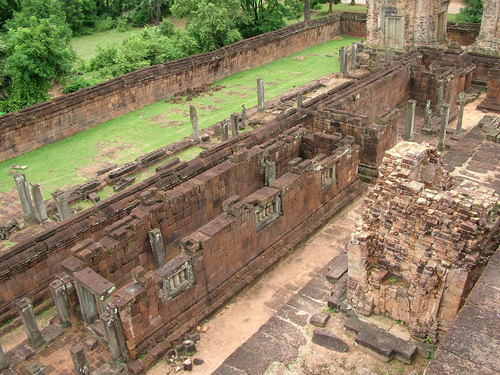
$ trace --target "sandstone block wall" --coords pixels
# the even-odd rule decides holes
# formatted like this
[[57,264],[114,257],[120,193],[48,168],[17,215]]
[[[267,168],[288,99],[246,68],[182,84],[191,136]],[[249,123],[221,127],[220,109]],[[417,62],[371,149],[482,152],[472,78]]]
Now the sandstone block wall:
[[367,34],[366,29],[366,13],[354,13],[342,12],[341,15],[341,34],[352,37],[361,38],[365,39]]
[[447,22],[447,37],[451,40],[458,42],[461,46],[468,46],[474,43],[478,37],[481,24],[475,23],[459,23]]
[[340,16],[336,14],[330,17],[297,24],[282,29],[241,41],[217,50],[138,70],[112,80],[29,107],[0,117],[0,160],[4,160],[67,137],[106,121],[170,96],[191,87],[209,83],[240,71],[264,64],[314,45],[328,41],[340,34]]
[[[172,341],[181,336],[186,329],[191,329],[209,313],[216,309],[278,259],[282,257],[313,229],[322,223],[348,201],[347,197],[358,188],[357,163],[359,159],[359,147],[346,140],[336,146],[329,156],[320,153],[312,159],[289,157],[288,170],[268,187],[263,187],[248,195],[232,196],[223,203],[224,212],[184,238],[182,242],[182,253],[165,266],[155,271],[146,272],[142,280],[135,281],[117,291],[113,302],[118,308],[127,341],[127,347],[132,358],[136,358],[156,344],[167,340]],[[181,291],[171,294],[169,279],[178,271],[180,264],[191,264],[195,282]],[[233,168],[246,167],[250,160],[273,155],[268,148],[274,145],[263,147],[259,146],[239,151],[241,158],[233,158]],[[313,138],[314,148],[323,149],[332,142],[330,137],[314,134]],[[297,143],[304,142],[307,136],[302,128],[298,128],[289,134]],[[283,142],[281,150],[275,149],[275,156],[290,147],[295,149],[292,143]]]
[[366,209],[357,225],[357,231],[348,246],[349,277],[348,282],[348,299],[357,312],[366,315],[373,313],[385,315],[408,324],[414,337],[421,340],[428,339],[435,342],[449,327],[477,278],[478,270],[482,268],[498,245],[498,239],[493,236],[500,223],[498,213],[498,197],[493,190],[471,183],[464,183],[456,188],[450,188],[451,178],[443,168],[436,149],[401,141],[397,146],[390,150],[381,167],[382,177],[365,199]]

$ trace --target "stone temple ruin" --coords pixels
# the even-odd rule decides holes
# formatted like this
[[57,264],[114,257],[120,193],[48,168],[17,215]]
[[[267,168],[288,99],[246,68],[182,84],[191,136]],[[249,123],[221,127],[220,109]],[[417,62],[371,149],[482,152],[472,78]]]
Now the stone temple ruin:
[[[45,345],[78,321],[109,349],[109,360],[93,373],[142,373],[169,352],[201,322],[284,257],[354,199],[362,196],[365,208],[343,256],[331,262],[338,274],[326,277],[336,283],[333,289],[319,283],[317,287],[329,294],[328,305],[350,316],[345,328],[357,332],[356,342],[385,361],[395,357],[411,364],[418,348],[407,343],[388,348],[383,339],[372,339],[357,316],[384,315],[408,325],[414,342],[443,343],[428,367],[427,374],[490,373],[500,372],[495,360],[480,362],[463,349],[464,337],[498,346],[499,341],[481,326],[469,324],[474,312],[489,322],[498,307],[497,287],[499,233],[498,196],[500,184],[494,172],[500,163],[499,117],[487,116],[468,133],[447,126],[456,117],[461,125],[464,104],[474,100],[479,86],[487,93],[479,108],[500,111],[498,40],[483,30],[468,49],[446,38],[447,1],[389,2],[369,1],[366,23],[367,41],[340,51],[342,83],[330,85],[314,83],[297,89],[272,102],[264,99],[264,81],[258,82],[259,107],[242,112],[200,134],[195,107],[190,108],[194,137],[150,153],[130,163],[102,171],[103,175],[70,191],[53,193],[53,203],[46,208],[36,184],[30,188],[21,173],[15,177],[27,222],[46,222],[49,213],[57,212],[62,221],[0,254],[0,320],[21,316],[29,341],[17,354],[0,352],[0,368],[43,374],[46,366],[35,358]],[[127,76],[1,118],[4,136],[0,150],[4,159],[47,142],[48,137],[23,141],[22,122],[40,130],[45,126],[71,134],[65,124],[80,124],[81,129],[175,93],[183,83],[191,88],[249,67],[248,54],[271,59],[332,38],[364,21],[352,16],[337,16],[297,25],[232,45],[214,52],[134,72]],[[57,306],[58,321],[40,332],[32,308],[49,299]],[[188,163],[166,158],[187,147],[206,142],[207,138],[218,139]],[[317,330],[312,341],[343,353],[349,346],[326,330]],[[84,348],[78,344],[69,349],[78,374],[91,373]],[[69,211],[68,199],[90,198],[96,206],[74,215]],[[133,172],[159,163],[154,176],[133,185]],[[500,28],[497,0],[482,28]],[[98,192],[106,183],[113,184],[118,193],[100,202]],[[222,374],[231,365],[224,363],[215,373]],[[247,124],[255,126],[252,131],[238,133]],[[272,118],[255,127],[268,114]]]

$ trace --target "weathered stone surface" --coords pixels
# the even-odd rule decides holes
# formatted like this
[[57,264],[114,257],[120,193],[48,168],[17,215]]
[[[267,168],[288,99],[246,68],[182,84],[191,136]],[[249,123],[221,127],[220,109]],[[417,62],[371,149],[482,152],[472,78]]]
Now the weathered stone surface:
[[330,317],[330,314],[326,312],[325,313],[321,313],[315,314],[311,317],[310,322],[311,324],[322,328],[325,327],[325,326],[327,322]]
[[316,328],[313,333],[312,342],[316,344],[338,352],[345,352],[349,351],[349,347],[344,341],[339,338],[332,332],[323,328]]
[[137,360],[127,361],[127,366],[130,372],[134,375],[139,375],[145,373],[145,369],[141,362]]
[[347,271],[348,265],[347,254],[342,253],[333,260],[330,264],[325,274],[326,278],[331,282],[337,282]]
[[259,330],[259,331],[263,332],[296,348],[302,345],[306,345],[306,340],[304,336],[300,330],[293,324],[286,321],[276,316],[274,316],[267,321]]

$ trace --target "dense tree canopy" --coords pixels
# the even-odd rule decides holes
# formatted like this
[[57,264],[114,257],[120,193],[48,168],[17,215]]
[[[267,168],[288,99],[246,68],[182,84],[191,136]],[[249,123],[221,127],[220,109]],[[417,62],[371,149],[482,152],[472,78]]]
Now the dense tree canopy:
[[29,27],[21,27],[9,30],[6,48],[7,56],[5,67],[5,72],[11,79],[8,99],[6,103],[6,110],[13,111],[26,106],[35,104],[48,99],[48,92],[52,84],[52,80],[60,78],[69,72],[73,65],[75,54],[71,47],[68,33],[65,29],[53,21],[54,16],[40,20],[33,16],[29,20]]
[[459,15],[459,22],[465,22],[480,23],[482,19],[483,8],[483,4],[482,0],[462,0],[464,7],[460,8]]

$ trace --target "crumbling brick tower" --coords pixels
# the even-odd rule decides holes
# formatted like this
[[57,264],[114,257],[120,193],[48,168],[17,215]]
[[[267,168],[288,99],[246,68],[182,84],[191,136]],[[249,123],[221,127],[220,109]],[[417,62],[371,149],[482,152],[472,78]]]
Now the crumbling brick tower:
[[402,49],[408,46],[417,45],[434,46],[446,41],[447,10],[450,0],[367,0],[367,44],[373,47],[384,47],[388,46],[393,48]]
[[494,235],[499,225],[498,210],[498,197],[493,190],[470,182],[464,182],[456,188],[451,188],[451,177],[441,164],[439,153],[436,149],[410,142],[401,142],[388,152],[380,169],[382,176],[365,199],[366,208],[358,224],[357,231],[348,245],[348,301],[357,312],[367,316],[374,312],[408,324],[414,338],[436,342],[440,334],[446,332],[489,258],[499,244]]
[[500,57],[500,0],[483,0],[483,15],[481,25],[480,33],[475,43],[469,47],[469,51],[493,56]]

